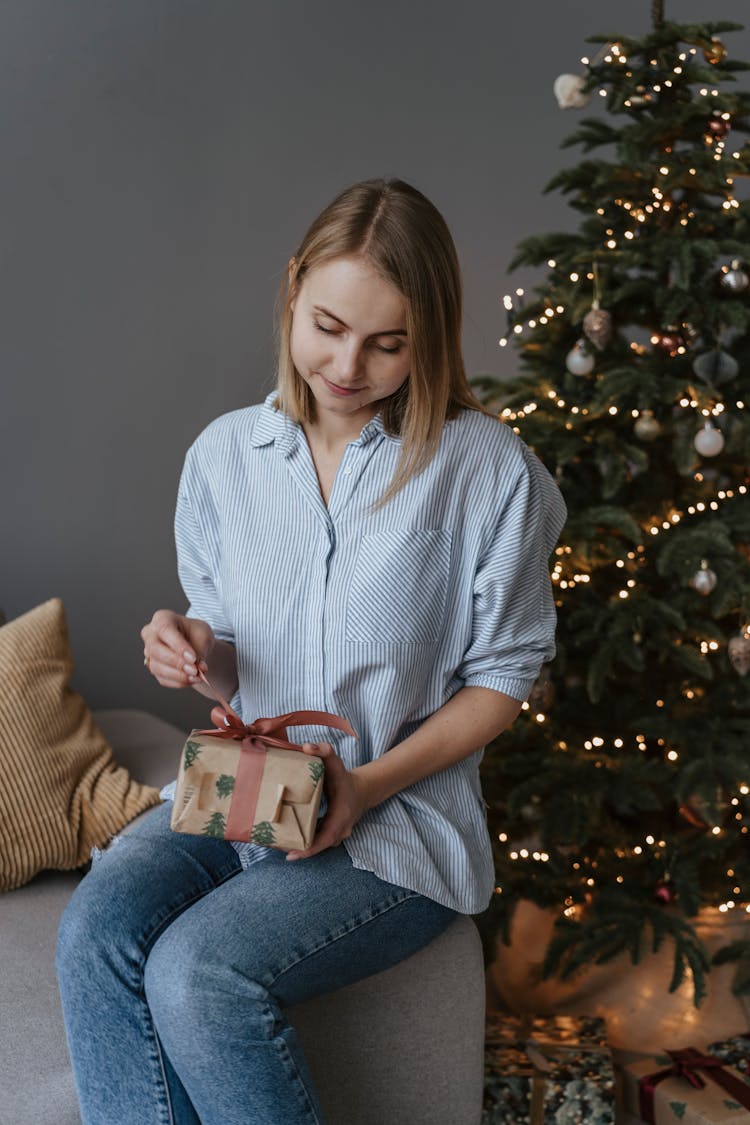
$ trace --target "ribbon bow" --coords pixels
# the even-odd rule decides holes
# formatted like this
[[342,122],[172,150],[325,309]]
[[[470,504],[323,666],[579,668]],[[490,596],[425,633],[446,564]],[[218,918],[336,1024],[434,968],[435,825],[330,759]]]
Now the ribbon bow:
[[656,1086],[668,1077],[678,1077],[686,1079],[695,1089],[702,1089],[707,1085],[699,1072],[703,1071],[715,1083],[721,1087],[736,1101],[745,1108],[750,1110],[750,1088],[734,1074],[724,1070],[722,1061],[712,1056],[703,1054],[694,1048],[690,1047],[677,1051],[667,1051],[673,1062],[671,1066],[653,1074],[644,1076],[640,1081],[639,1090],[640,1116],[650,1125],[654,1125],[655,1119],[654,1099]]

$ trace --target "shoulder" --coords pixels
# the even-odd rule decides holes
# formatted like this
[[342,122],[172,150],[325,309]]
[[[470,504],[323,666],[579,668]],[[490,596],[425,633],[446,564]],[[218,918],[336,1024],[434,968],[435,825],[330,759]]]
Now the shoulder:
[[456,417],[445,424],[442,446],[444,454],[452,461],[460,462],[464,470],[496,484],[501,480],[516,479],[524,472],[527,456],[533,456],[528,448],[510,427],[493,415],[474,410],[465,409]]
[[477,411],[465,410],[445,426],[445,445],[448,456],[471,480],[478,494],[492,511],[500,511],[515,497],[524,495],[531,506],[546,513],[554,525],[560,528],[567,512],[559,489],[546,467],[537,455],[510,426],[495,416]]
[[228,412],[211,421],[199,434],[189,449],[201,452],[219,452],[225,447],[249,440],[252,436],[265,409],[265,404],[259,404]]

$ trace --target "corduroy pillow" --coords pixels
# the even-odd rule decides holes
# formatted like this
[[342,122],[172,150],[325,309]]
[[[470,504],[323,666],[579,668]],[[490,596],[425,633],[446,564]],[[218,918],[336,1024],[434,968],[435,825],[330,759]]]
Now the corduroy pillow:
[[82,697],[69,687],[73,666],[63,602],[55,597],[0,628],[0,892],[23,885],[42,869],[73,869],[88,861],[92,846],[103,847],[112,836],[139,813],[159,802],[158,790],[133,781],[126,770],[115,763],[112,752]]

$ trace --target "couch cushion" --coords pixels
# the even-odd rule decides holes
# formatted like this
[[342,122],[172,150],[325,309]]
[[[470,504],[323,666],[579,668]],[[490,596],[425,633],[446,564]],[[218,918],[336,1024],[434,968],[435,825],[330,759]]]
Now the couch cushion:
[[[80,872],[45,872],[0,898],[0,1104],[0,1125],[81,1125],[67,1051],[54,968],[54,956],[59,919],[79,879]],[[141,711],[112,710],[95,713],[95,721],[115,750],[118,761],[136,777],[159,787],[174,776],[185,734],[171,724]]]
[[0,679],[3,684],[0,705],[0,888],[3,892],[22,885],[43,869],[66,870],[87,862],[92,846],[101,846],[137,814],[158,803],[158,790],[133,780],[126,769],[116,764],[110,747],[81,696],[68,686],[73,667],[63,604],[56,597],[0,628]]

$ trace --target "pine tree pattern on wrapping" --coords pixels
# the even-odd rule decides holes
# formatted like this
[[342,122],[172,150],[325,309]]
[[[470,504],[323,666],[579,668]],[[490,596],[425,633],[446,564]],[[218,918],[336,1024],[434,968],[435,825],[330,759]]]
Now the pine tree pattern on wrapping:
[[234,789],[235,779],[233,776],[225,774],[221,774],[216,781],[216,787],[217,795],[222,799],[231,795]]
[[206,826],[203,831],[204,835],[220,838],[224,838],[226,827],[226,821],[224,815],[220,812],[216,811],[211,816]]
[[185,746],[183,758],[183,769],[186,770],[191,766],[192,766],[199,754],[201,749],[200,743],[192,740],[188,740]]
[[682,1119],[685,1114],[687,1106],[686,1102],[672,1101],[669,1104],[674,1114],[678,1119]]
[[263,821],[253,826],[251,836],[251,842],[260,845],[269,846],[275,844],[275,835],[273,827],[271,823],[267,821]]
[[323,761],[310,761],[308,764],[309,771],[314,784],[317,785],[319,781],[324,775],[324,766]]

